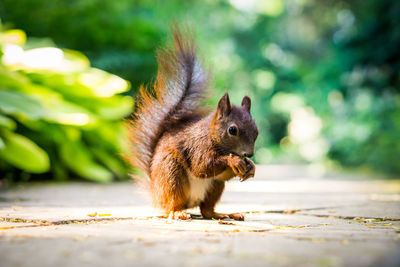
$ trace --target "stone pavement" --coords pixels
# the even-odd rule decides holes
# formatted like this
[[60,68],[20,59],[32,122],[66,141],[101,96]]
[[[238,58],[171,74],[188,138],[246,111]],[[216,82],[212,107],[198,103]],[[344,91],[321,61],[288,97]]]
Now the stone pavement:
[[145,194],[131,182],[104,185],[87,183],[45,184],[31,184],[0,191],[0,266],[168,266],[355,266],[400,266],[400,180],[364,179],[350,175],[330,175],[321,179],[311,176],[306,166],[258,166],[255,179],[241,183],[236,179],[230,182],[217,209],[222,212],[239,211],[246,214],[245,222],[206,220],[201,219],[197,209],[192,210],[193,219],[189,221],[170,221],[151,208]]

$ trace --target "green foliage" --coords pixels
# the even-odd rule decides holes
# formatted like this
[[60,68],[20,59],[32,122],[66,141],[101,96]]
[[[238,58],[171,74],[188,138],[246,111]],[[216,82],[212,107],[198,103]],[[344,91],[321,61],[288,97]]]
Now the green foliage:
[[1,135],[3,142],[3,146],[0,150],[0,157],[9,163],[22,170],[33,173],[40,173],[49,171],[50,163],[49,158],[46,152],[33,142],[29,139],[23,136],[3,129]]
[[11,0],[2,0],[0,4],[0,17],[5,21],[10,21],[20,28],[25,29],[29,35],[46,38],[51,37],[60,47],[79,50],[89,57],[93,66],[113,73],[130,80],[135,86],[151,78],[156,69],[156,63],[154,52],[158,46],[164,24],[151,9],[155,4],[151,1],[138,1],[134,0],[112,1],[74,0],[70,1],[58,0],[21,0],[17,1]]
[[[82,51],[94,66],[128,79],[136,89],[140,83],[149,82],[155,77],[156,67],[154,51],[167,37],[168,21],[189,21],[195,28],[200,50],[212,68],[215,78],[214,97],[209,103],[216,104],[218,98],[228,87],[233,103],[239,103],[244,94],[250,94],[253,100],[252,111],[260,129],[255,158],[258,163],[266,163],[287,161],[310,162],[320,171],[329,163],[353,167],[364,166],[389,173],[400,174],[400,165],[396,159],[400,158],[400,94],[400,19],[400,2],[395,0],[371,0],[331,1],[303,0],[212,0],[204,1],[70,0],[1,0],[0,5],[0,16],[7,25],[14,25],[27,31],[29,35],[36,37],[51,37],[58,46]],[[83,94],[90,94],[90,89],[81,84],[81,80],[65,80],[63,75],[40,75],[26,72],[25,77],[62,95],[64,100],[72,102]],[[124,106],[110,100],[100,102],[96,105],[87,100],[77,106],[54,104],[55,108],[60,108],[59,112],[84,108],[91,125],[96,121],[95,113],[113,120],[124,114]],[[107,154],[91,150],[92,155],[98,160],[107,158]],[[0,68],[0,80],[12,83],[16,76],[4,76]],[[60,116],[51,118],[44,113],[43,122],[60,121]],[[88,64],[78,56],[75,60],[83,66]],[[10,123],[0,117],[0,125]],[[105,166],[109,167],[114,165],[109,161]],[[50,93],[42,88],[41,93]]]
[[54,47],[46,47],[31,49],[29,42],[25,45],[25,33],[18,30],[10,30],[0,32],[0,49],[2,53],[0,67],[0,170],[4,176],[18,179],[21,171],[30,174],[47,174],[47,178],[66,179],[70,174],[99,182],[109,182],[115,177],[123,178],[127,177],[127,167],[120,157],[124,150],[125,131],[121,119],[132,111],[132,98],[118,94],[129,90],[129,84],[119,77],[91,67],[86,57],[76,51],[59,49]]

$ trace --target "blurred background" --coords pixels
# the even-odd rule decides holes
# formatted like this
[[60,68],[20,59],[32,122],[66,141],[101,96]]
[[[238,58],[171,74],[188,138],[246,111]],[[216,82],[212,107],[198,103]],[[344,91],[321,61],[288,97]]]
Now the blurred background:
[[321,1],[313,0],[205,0],[201,1],[73,0],[0,0],[0,179],[10,182],[43,179],[65,180],[75,178],[104,182],[128,178],[129,167],[125,164],[120,155],[126,152],[127,141],[122,119],[129,116],[134,104],[132,97],[140,84],[153,81],[157,70],[155,50],[168,40],[169,22],[174,20],[192,25],[196,33],[201,55],[214,72],[213,95],[208,104],[215,105],[227,87],[233,103],[239,104],[243,95],[248,94],[253,98],[252,112],[260,131],[254,159],[258,164],[309,164],[311,171],[318,176],[334,169],[348,169],[383,174],[387,177],[400,177],[400,1],[380,0]]

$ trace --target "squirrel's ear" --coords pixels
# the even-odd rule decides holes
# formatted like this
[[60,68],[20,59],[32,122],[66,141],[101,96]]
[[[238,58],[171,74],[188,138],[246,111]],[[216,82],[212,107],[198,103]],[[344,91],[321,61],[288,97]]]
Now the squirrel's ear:
[[226,116],[229,115],[232,109],[232,108],[229,97],[228,93],[225,93],[221,98],[218,103],[217,112],[220,117]]
[[242,101],[241,106],[246,109],[246,110],[250,112],[251,105],[251,101],[250,97],[246,96],[245,96]]

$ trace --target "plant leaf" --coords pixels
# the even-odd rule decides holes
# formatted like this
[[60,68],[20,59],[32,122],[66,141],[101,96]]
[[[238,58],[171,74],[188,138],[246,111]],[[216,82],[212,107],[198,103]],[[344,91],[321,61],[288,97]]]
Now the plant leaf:
[[96,158],[100,161],[116,174],[118,178],[122,178],[127,177],[127,170],[125,166],[124,166],[120,155],[111,153],[104,148],[99,147],[95,147],[91,149],[91,150]]
[[7,117],[0,114],[0,126],[1,126],[9,130],[14,130],[16,127],[16,122],[11,119]]
[[5,144],[2,138],[0,136],[0,150],[5,148]]
[[13,30],[10,30],[3,32],[3,36],[2,37],[6,43],[18,45],[22,46],[25,44],[26,40],[26,35],[24,31],[16,29],[11,29]]
[[62,159],[69,168],[79,175],[87,179],[99,182],[110,182],[112,179],[112,173],[108,170],[94,161],[92,156],[90,152],[86,149],[84,145],[78,141],[66,140],[61,146],[60,154]]
[[25,171],[33,173],[42,173],[48,171],[50,167],[50,161],[47,153],[31,140],[21,135],[6,130],[2,132],[2,137],[4,141],[5,147],[2,149],[0,149],[0,157],[10,164]]
[[22,115],[31,119],[38,119],[42,118],[46,116],[47,110],[43,107],[39,101],[34,98],[16,91],[4,90],[0,89],[0,110],[6,114],[18,115]]
[[133,111],[133,102],[132,97],[119,95],[115,95],[115,96],[107,98],[88,99],[83,105],[87,106],[87,108],[94,111],[100,117],[104,119],[114,120],[118,120],[126,116]]

